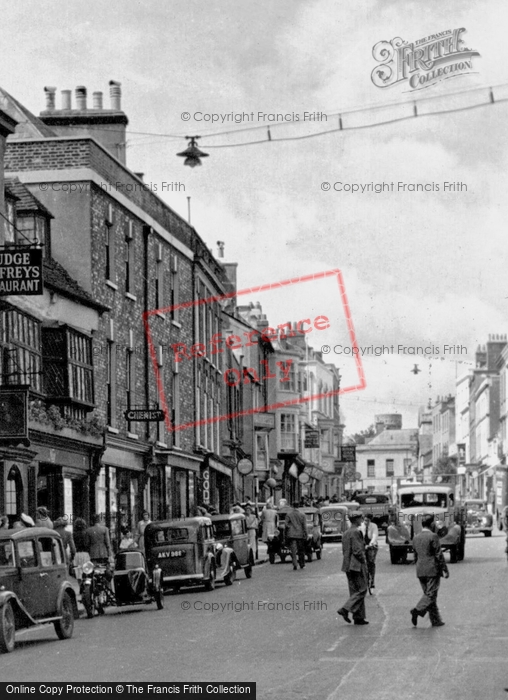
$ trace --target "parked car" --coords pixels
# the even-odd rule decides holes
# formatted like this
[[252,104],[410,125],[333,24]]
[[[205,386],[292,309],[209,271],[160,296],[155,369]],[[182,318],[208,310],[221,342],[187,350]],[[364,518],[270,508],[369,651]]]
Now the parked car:
[[483,533],[485,537],[489,537],[492,535],[493,525],[493,515],[488,512],[486,500],[480,499],[467,499],[463,502],[466,509],[466,534],[472,534]]
[[373,522],[377,525],[380,530],[386,530],[392,510],[390,498],[386,493],[366,493],[362,494],[358,494],[354,497],[359,504],[359,508],[363,514],[371,513]]
[[322,548],[322,518],[320,510],[313,507],[308,506],[299,508],[299,510],[306,516],[307,532],[307,538],[305,552],[308,562],[312,562],[313,554],[315,552],[317,560],[321,560]]
[[15,646],[15,631],[43,624],[53,624],[58,637],[63,640],[72,637],[77,608],[76,596],[68,572],[68,567],[61,537],[56,531],[45,528],[33,527],[20,530],[0,530],[0,652],[12,652]]
[[336,540],[341,541],[343,533],[349,528],[350,523],[348,515],[349,511],[347,504],[334,504],[320,508],[322,521],[322,542]]
[[211,517],[214,530],[215,540],[226,548],[230,548],[233,552],[230,559],[235,566],[234,580],[237,570],[243,569],[247,578],[251,578],[253,569],[255,562],[255,554],[248,542],[248,536],[246,526],[246,517],[242,514],[220,514]]
[[147,525],[144,531],[146,556],[149,576],[152,576],[157,564],[161,569],[161,585],[164,590],[172,589],[177,591],[183,586],[204,585],[206,590],[213,590],[217,582],[223,582],[227,585],[232,585],[236,575],[236,560],[233,549],[216,542],[211,518],[202,516],[175,520],[153,522]]

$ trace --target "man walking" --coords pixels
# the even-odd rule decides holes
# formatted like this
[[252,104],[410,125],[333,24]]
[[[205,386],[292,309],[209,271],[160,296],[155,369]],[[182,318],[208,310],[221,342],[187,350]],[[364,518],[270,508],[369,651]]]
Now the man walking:
[[307,527],[305,515],[301,511],[297,510],[299,502],[295,501],[287,513],[285,519],[285,537],[292,556],[293,570],[297,570],[297,561],[302,569],[305,567],[305,545],[307,538]]
[[371,589],[375,588],[376,559],[378,548],[378,539],[379,533],[378,526],[373,521],[371,513],[364,513],[364,521],[359,528],[363,535],[366,548],[366,552],[369,588]]
[[415,627],[419,617],[424,617],[428,610],[431,623],[433,627],[439,627],[445,624],[441,619],[437,605],[437,598],[441,576],[448,579],[449,573],[441,548],[438,536],[433,532],[434,522],[434,516],[431,514],[422,516],[422,531],[413,538],[413,546],[416,563],[416,573],[423,591],[423,595],[415,607],[410,611],[412,623]]
[[342,571],[346,573],[349,587],[350,599],[336,612],[343,617],[346,622],[350,623],[349,613],[352,614],[355,625],[366,625],[365,598],[368,588],[367,584],[368,578],[365,545],[362,533],[359,528],[363,520],[363,515],[359,510],[349,515],[351,526],[343,535],[342,543],[343,555]]

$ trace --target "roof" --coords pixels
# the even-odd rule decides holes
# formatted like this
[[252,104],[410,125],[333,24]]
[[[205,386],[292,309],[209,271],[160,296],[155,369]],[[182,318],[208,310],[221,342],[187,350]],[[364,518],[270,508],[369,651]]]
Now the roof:
[[52,535],[61,538],[60,534],[53,529],[41,527],[24,527],[17,529],[4,529],[0,530],[0,539],[5,539],[22,540],[28,536],[43,536]]
[[102,313],[110,308],[94,300],[91,295],[80,286],[70,275],[61,264],[52,258],[44,259],[44,286],[49,288],[88,307],[95,309]]
[[357,449],[364,451],[368,451],[372,447],[403,447],[412,446],[417,444],[418,430],[416,427],[411,429],[387,429],[370,439],[369,442],[364,445],[358,445]]
[[6,189],[16,200],[16,212],[33,211],[39,212],[51,218],[54,218],[52,214],[30,191],[18,178],[5,178],[5,185]]
[[11,140],[19,138],[32,138],[40,136],[45,137],[54,137],[59,136],[55,132],[8,93],[4,89],[0,88],[0,108],[4,110],[10,117],[15,119],[18,123],[14,134],[8,138]]

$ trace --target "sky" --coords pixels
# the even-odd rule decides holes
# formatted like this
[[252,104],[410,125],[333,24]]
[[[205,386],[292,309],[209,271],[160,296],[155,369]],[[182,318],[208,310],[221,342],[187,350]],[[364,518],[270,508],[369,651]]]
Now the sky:
[[[341,269],[358,348],[387,347],[378,357],[367,351],[362,359],[367,388],[342,396],[342,408],[349,434],[369,426],[377,413],[402,413],[404,427],[417,427],[418,407],[454,391],[456,377],[473,365],[476,348],[492,334],[507,333],[508,281],[506,275],[507,103],[491,104],[466,111],[423,117],[371,128],[336,132],[315,138],[277,142],[277,137],[303,135],[338,125],[337,116],[317,124],[303,123],[304,111],[334,115],[352,108],[441,97],[443,105],[460,104],[450,93],[508,83],[507,8],[504,0],[470,1],[357,0],[354,4],[327,0],[259,0],[255,2],[175,0],[37,2],[4,3],[1,32],[2,86],[37,115],[45,106],[43,86],[56,86],[58,108],[61,90],[85,85],[90,93],[102,89],[108,106],[108,81],[122,82],[122,105],[128,117],[127,164],[134,172],[143,172],[158,194],[185,219],[190,195],[192,224],[211,248],[224,241],[227,260],[238,262],[238,289]],[[414,92],[406,81],[381,90],[372,83],[373,45],[399,37],[409,42],[460,27],[466,47],[477,50],[472,72]],[[271,325],[323,314],[330,318],[330,328],[307,335],[311,346],[333,348],[326,358],[340,367],[344,387],[356,384],[356,367],[344,348],[352,347],[336,282],[329,277],[243,298],[261,302]],[[186,135],[201,135],[201,148],[209,154],[200,168],[188,169],[176,155],[186,147]],[[333,184],[393,183],[395,192],[335,192]],[[202,115],[232,113],[254,113],[256,121],[218,124],[202,121]],[[271,127],[272,141],[267,141],[268,118],[257,120],[257,114],[299,114],[300,123]],[[424,193],[398,189],[398,183],[434,185]],[[463,183],[462,191],[443,191],[443,182]],[[417,347],[431,349],[428,354],[410,355]],[[262,129],[219,135],[254,126]],[[172,191],[168,183],[181,183],[180,191]],[[230,146],[265,139],[255,145]],[[330,191],[323,191],[321,183],[331,183]],[[500,87],[494,94],[508,96]]]

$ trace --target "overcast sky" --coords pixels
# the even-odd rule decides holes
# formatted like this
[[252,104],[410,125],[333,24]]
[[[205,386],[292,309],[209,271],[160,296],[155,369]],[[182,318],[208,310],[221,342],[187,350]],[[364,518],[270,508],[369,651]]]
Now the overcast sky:
[[[106,107],[109,79],[122,82],[123,107],[129,119],[127,156],[130,169],[143,172],[166,202],[182,215],[187,216],[187,196],[191,196],[192,223],[210,247],[225,240],[227,260],[239,262],[239,288],[337,268],[342,270],[359,346],[394,346],[395,353],[364,359],[367,388],[342,399],[348,432],[369,426],[376,412],[401,412],[405,427],[416,427],[418,406],[454,390],[455,376],[474,362],[474,349],[492,333],[507,333],[508,282],[506,273],[507,199],[506,103],[305,140],[229,148],[210,148],[217,145],[261,139],[260,131],[236,137],[203,137],[202,149],[211,153],[201,168],[190,169],[174,154],[186,147],[185,139],[141,134],[195,135],[261,124],[220,125],[181,120],[181,113],[296,113],[319,111],[329,114],[355,107],[445,94],[478,86],[508,83],[507,8],[505,0],[447,2],[443,0],[358,0],[354,2],[285,0],[252,2],[179,0],[134,2],[121,0],[79,2],[54,0],[46,2],[3,3],[2,39],[2,86],[37,114],[45,107],[43,89],[47,84],[60,90],[85,85],[89,92],[104,90]],[[465,28],[464,42],[479,52],[470,75],[447,80],[416,94],[405,83],[381,90],[371,82],[373,45],[399,36],[410,42],[459,26]],[[287,291],[257,295],[273,324],[325,313],[332,319],[330,330],[308,334],[312,346],[349,344],[337,286],[329,281],[290,287]],[[400,183],[437,183],[441,191],[367,193],[322,192],[321,183]],[[350,359],[333,353],[327,356],[342,369],[344,386],[355,383],[355,369]],[[397,355],[398,345],[437,347],[433,359]],[[468,191],[443,193],[443,181],[465,183]],[[163,183],[183,182],[186,192],[162,192]],[[444,354],[444,345],[465,345],[462,355]],[[293,127],[292,135],[306,133],[304,124]],[[423,371],[415,376],[410,370],[416,362]],[[273,139],[284,132],[273,128]]]

